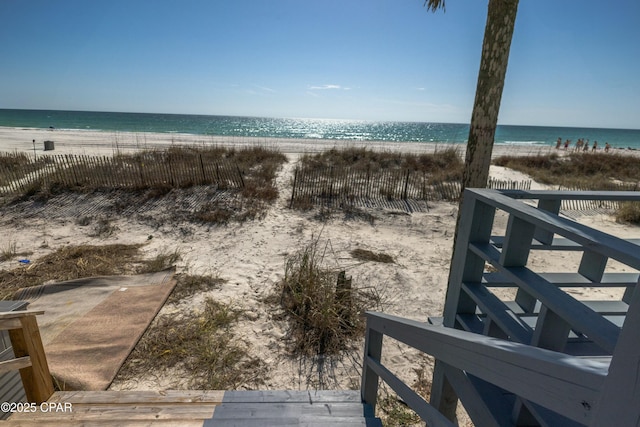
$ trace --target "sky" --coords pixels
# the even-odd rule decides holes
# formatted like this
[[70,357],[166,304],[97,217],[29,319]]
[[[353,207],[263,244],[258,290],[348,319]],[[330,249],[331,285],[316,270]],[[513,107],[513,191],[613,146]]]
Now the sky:
[[[488,0],[446,0],[446,11],[428,12],[422,0],[76,0],[1,0],[0,5],[0,108],[141,112],[247,116],[469,123],[473,107]],[[640,2],[636,0],[520,0],[499,119],[499,124],[625,128],[640,129]]]

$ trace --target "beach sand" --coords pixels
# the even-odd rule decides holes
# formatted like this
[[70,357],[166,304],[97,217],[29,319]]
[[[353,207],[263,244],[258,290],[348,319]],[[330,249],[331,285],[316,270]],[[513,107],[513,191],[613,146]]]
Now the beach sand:
[[[440,316],[443,308],[458,205],[445,202],[429,203],[429,211],[410,213],[384,208],[372,210],[375,222],[346,220],[340,214],[326,222],[315,220],[312,212],[299,212],[288,209],[292,172],[298,155],[327,149],[343,143],[333,141],[257,139],[158,134],[144,134],[0,128],[0,151],[33,151],[32,139],[36,139],[36,155],[43,155],[42,140],[54,140],[56,149],[49,154],[75,154],[110,155],[119,151],[166,147],[172,144],[215,144],[238,147],[252,145],[274,147],[287,154],[289,161],[278,174],[279,199],[271,206],[263,219],[224,226],[209,226],[186,222],[179,224],[152,224],[134,217],[111,217],[116,232],[106,238],[92,237],[89,229],[76,225],[73,217],[2,218],[0,229],[4,243],[15,242],[18,251],[33,251],[31,258],[36,259],[65,245],[123,243],[146,243],[144,250],[150,258],[159,253],[178,250],[182,257],[177,270],[195,274],[214,274],[227,281],[218,290],[198,295],[179,310],[197,310],[204,298],[209,296],[246,311],[235,330],[237,337],[248,343],[251,354],[263,360],[269,367],[268,376],[264,378],[264,389],[357,388],[360,382],[362,353],[362,343],[357,343],[355,351],[328,367],[321,380],[313,365],[287,357],[284,344],[285,326],[274,318],[273,310],[263,302],[283,277],[286,258],[317,238],[330,249],[326,258],[331,266],[346,270],[356,287],[374,286],[382,296],[383,310],[387,313],[424,321],[430,316]],[[416,369],[424,367],[429,371],[431,362],[422,355],[390,340],[384,340],[383,360],[392,365],[395,373],[410,385],[417,380]],[[111,389],[174,389],[184,386],[185,379],[161,372],[126,381],[115,381]],[[609,215],[574,216],[582,223],[618,236],[640,237],[640,228],[617,224]],[[349,146],[365,146],[377,149],[421,152],[438,149],[444,144],[394,144],[347,142]],[[361,262],[351,257],[350,252],[357,247],[391,255],[395,263]],[[532,255],[531,263],[545,263],[550,271],[563,271],[568,264],[579,262],[573,253],[545,260]],[[552,147],[497,146],[493,154],[534,154],[541,151],[553,151]],[[491,174],[498,179],[526,179],[523,174],[492,166]],[[0,263],[0,268],[7,269],[17,267],[17,259]],[[607,289],[592,291],[594,296],[610,297]],[[496,228],[505,227],[506,218],[496,221]],[[545,189],[544,185],[534,184],[532,188]]]
[[[371,141],[270,138],[198,135],[174,133],[147,133],[82,130],[40,129],[0,127],[0,151],[19,151],[34,153],[34,139],[35,141],[35,155],[44,153],[44,141],[53,141],[55,149],[47,154],[111,155],[115,153],[137,151],[143,149],[152,149],[165,148],[172,145],[212,145],[241,147],[254,146],[273,147],[288,155],[319,152],[335,147],[367,147],[375,150],[395,151],[409,153],[424,153],[452,146],[460,149],[463,156],[465,147],[461,144]],[[522,144],[524,145],[496,145],[493,152],[494,156],[509,154],[535,154],[556,151],[552,146]]]

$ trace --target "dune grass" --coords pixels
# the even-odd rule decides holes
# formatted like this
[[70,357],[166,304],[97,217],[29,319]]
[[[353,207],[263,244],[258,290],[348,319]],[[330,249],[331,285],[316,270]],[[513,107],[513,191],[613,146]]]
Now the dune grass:
[[0,299],[9,299],[18,289],[42,284],[48,281],[61,281],[94,276],[106,275],[129,274],[135,272],[140,265],[133,260],[142,261],[140,251],[141,245],[131,245],[115,244],[113,245],[96,246],[84,245],[63,247],[39,259],[33,261],[29,264],[9,270],[0,270]]
[[[556,154],[533,156],[503,156],[495,159],[494,164],[523,172],[533,177],[536,181],[560,187],[588,190],[638,190],[640,186],[640,157],[614,153],[603,153],[573,153],[567,156],[560,156]],[[614,214],[617,221],[627,223],[640,224],[640,202],[622,202]]]
[[393,257],[387,254],[383,253],[376,253],[372,251],[364,249],[358,248],[351,251],[351,256],[356,259],[363,261],[370,261],[384,263],[394,263]]
[[520,171],[529,175],[537,181],[546,184],[597,190],[606,189],[608,184],[615,180],[630,183],[631,188],[640,181],[640,157],[614,153],[573,153],[563,157],[554,153],[545,155],[529,156],[502,156],[495,159],[493,163],[497,165]]
[[[243,385],[262,385],[266,366],[258,359],[248,355],[248,345],[236,337],[232,327],[242,315],[242,311],[216,301],[210,298],[206,298],[203,309],[185,313],[158,316],[150,326],[132,352],[121,369],[116,380],[124,380],[143,377],[150,374],[161,375],[170,369],[182,374],[184,382],[183,386],[189,389],[208,390],[217,390],[234,389]],[[195,281],[203,284],[199,278]]]
[[418,172],[428,175],[430,184],[445,182],[457,181],[461,179],[464,165],[458,150],[453,147],[447,147],[433,153],[415,154],[386,151],[376,151],[365,148],[355,148],[351,147],[343,149],[334,148],[317,154],[306,154],[299,159],[301,167],[310,170],[319,170],[332,166],[338,168],[348,167],[354,170],[365,171],[369,170],[377,172],[395,170]]
[[0,153],[0,186],[5,186],[12,180],[17,178],[19,179],[40,168],[44,165],[43,159],[34,159],[33,155],[30,155],[26,153],[17,152],[13,153]]
[[367,309],[379,307],[380,301],[379,295],[373,290],[352,286],[351,279],[346,277],[346,272],[327,267],[325,260],[329,255],[329,242],[321,243],[319,238],[313,238],[311,242],[286,260],[284,279],[278,284],[274,300],[278,301],[282,314],[281,319],[288,323],[288,346],[291,353],[298,356],[339,355],[357,339],[363,336],[365,325],[362,313]]
[[[219,147],[176,147],[163,150],[151,150],[113,156],[114,161],[83,159],[72,162],[56,160],[56,165],[41,169],[41,173],[47,170],[47,174],[34,179],[22,187],[22,192],[4,201],[46,203],[52,198],[70,193],[107,194],[117,202],[113,205],[129,208],[142,206],[149,201],[189,194],[193,191],[206,189],[208,202],[199,204],[194,214],[189,215],[192,221],[209,224],[225,224],[231,221],[241,222],[262,217],[268,205],[277,199],[278,191],[275,181],[276,173],[287,160],[285,155],[273,149],[254,147],[240,149]],[[14,169],[29,171],[42,168],[25,156],[10,157]],[[25,175],[16,172],[4,173],[9,169],[0,167],[0,176],[10,179]],[[104,235],[113,230],[96,224],[96,235]],[[100,179],[83,179],[87,176],[96,176]],[[213,197],[214,194],[225,194],[225,197]],[[46,161],[47,157],[41,156],[40,162]],[[85,222],[91,222],[91,218],[85,218]]]

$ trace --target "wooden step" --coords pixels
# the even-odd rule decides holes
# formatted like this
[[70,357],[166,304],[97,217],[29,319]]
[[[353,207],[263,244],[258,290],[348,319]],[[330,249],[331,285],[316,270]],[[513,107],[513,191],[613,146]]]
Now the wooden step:
[[136,427],[149,425],[176,426],[262,426],[266,425],[283,426],[306,426],[335,425],[358,426],[381,426],[380,421],[374,417],[370,406],[362,404],[359,391],[322,391],[91,391],[55,392],[45,405],[38,405],[35,412],[13,413],[8,421],[0,422],[9,426],[39,426],[52,424],[73,426],[80,425],[119,425]]

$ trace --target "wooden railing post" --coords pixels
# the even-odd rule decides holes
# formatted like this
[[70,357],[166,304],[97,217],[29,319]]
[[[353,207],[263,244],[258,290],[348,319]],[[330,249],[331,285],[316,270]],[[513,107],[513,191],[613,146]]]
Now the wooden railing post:
[[379,362],[381,359],[383,336],[383,334],[372,329],[367,325],[365,340],[365,346],[362,381],[361,392],[362,401],[371,406],[373,411],[375,411],[379,382],[379,377],[369,365],[367,359],[371,358]]
[[9,330],[9,334],[11,341],[15,357],[18,358],[29,356],[31,362],[31,366],[24,367],[19,370],[26,395],[28,401],[32,403],[41,403],[47,401],[54,391],[52,380],[49,370],[35,314],[31,314],[19,318],[20,324],[19,328]]

